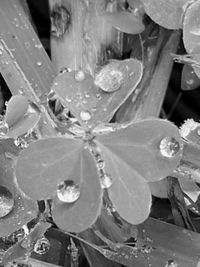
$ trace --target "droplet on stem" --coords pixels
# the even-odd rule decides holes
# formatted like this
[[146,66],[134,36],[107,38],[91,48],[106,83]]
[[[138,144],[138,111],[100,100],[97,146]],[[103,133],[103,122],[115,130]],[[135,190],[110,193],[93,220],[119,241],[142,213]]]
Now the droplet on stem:
[[8,134],[9,130],[9,127],[6,121],[2,120],[4,121],[0,121],[0,140],[2,138],[6,138]]
[[58,184],[57,192],[57,196],[60,201],[67,203],[72,203],[78,200],[78,199],[80,195],[80,189],[79,185],[75,184],[74,181],[70,180],[66,180]]
[[84,121],[89,121],[91,118],[91,113],[89,111],[85,110],[83,111],[81,111],[80,114],[80,118]]
[[105,173],[100,176],[100,181],[102,189],[107,189],[111,187],[112,183],[112,178],[109,174]]
[[85,75],[83,71],[81,70],[80,70],[76,72],[75,75],[75,80],[79,82],[81,82],[85,79]]
[[175,138],[171,137],[167,137],[163,138],[160,142],[160,146],[159,144],[160,153],[162,154],[162,156],[169,158],[173,157],[179,152],[180,148],[180,144]]
[[14,200],[13,196],[9,190],[5,187],[4,186],[0,186],[0,218],[1,218],[7,215],[12,211],[14,204]]
[[48,239],[44,237],[43,237],[39,239],[38,239],[35,244],[34,247],[34,251],[36,254],[43,255],[47,253],[49,251],[50,247],[50,243]]

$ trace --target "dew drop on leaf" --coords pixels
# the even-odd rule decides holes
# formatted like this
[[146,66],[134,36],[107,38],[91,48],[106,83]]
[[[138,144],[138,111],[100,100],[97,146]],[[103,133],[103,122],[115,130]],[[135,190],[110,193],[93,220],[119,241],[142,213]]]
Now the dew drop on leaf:
[[7,123],[7,121],[6,123],[3,119],[3,121],[0,121],[0,140],[2,138],[6,138],[9,131],[9,127]]
[[85,110],[86,111],[81,111],[80,114],[80,118],[84,121],[89,121],[91,118],[91,113],[89,111]]
[[39,67],[43,66],[42,65],[42,62],[40,61],[39,61],[35,64]]
[[105,92],[112,92],[117,91],[121,87],[124,77],[123,73],[118,69],[118,64],[114,63],[110,63],[101,69],[99,73],[97,73],[97,74],[94,81],[95,85]]
[[85,79],[85,75],[83,71],[81,70],[80,70],[75,73],[75,77],[74,77],[76,81],[81,82]]
[[7,215],[12,211],[14,204],[14,199],[11,193],[6,187],[2,186],[0,186],[0,218],[1,218]]
[[112,178],[111,175],[110,175],[106,173],[104,173],[104,174],[100,176],[100,182],[102,189],[106,189],[111,187],[113,180],[112,182]]
[[166,138],[163,138],[160,142],[159,146],[160,152],[162,155],[163,156],[169,158],[173,157],[178,153],[180,149],[180,145],[178,141],[174,138],[168,137],[164,137]]
[[74,181],[70,180],[66,180],[58,185],[57,193],[58,199],[62,202],[68,203],[72,203],[78,200],[78,199],[80,195],[80,189],[79,185],[75,184]]
[[43,255],[47,253],[49,251],[50,247],[50,243],[48,239],[44,237],[43,237],[39,239],[38,239],[35,244],[34,247],[34,251],[36,254]]

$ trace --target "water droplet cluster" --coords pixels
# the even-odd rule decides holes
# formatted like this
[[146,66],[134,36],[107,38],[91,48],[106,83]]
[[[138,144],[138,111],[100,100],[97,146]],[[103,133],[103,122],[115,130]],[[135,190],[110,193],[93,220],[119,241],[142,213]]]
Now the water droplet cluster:
[[106,173],[105,168],[105,162],[102,158],[101,153],[100,155],[100,150],[97,146],[92,140],[90,143],[90,150],[92,154],[94,157],[98,171],[99,175],[99,177],[102,189],[106,189],[111,187],[113,180],[112,182],[112,178],[110,174]]

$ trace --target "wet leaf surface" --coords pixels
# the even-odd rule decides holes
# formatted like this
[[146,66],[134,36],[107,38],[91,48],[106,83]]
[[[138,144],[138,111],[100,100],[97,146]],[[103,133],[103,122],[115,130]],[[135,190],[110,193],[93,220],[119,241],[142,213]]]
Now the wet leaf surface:
[[100,184],[96,166],[88,149],[83,149],[80,153],[77,163],[72,171],[70,175],[70,179],[73,179],[75,182],[80,184],[80,196],[76,202],[71,204],[66,203],[62,202],[56,197],[53,201],[52,214],[54,221],[61,230],[65,231],[74,232],[78,233],[83,231],[90,227],[96,220],[100,212],[102,204],[102,190]]
[[55,192],[57,188],[57,184],[67,179],[76,164],[82,146],[82,142],[80,140],[68,139],[61,137],[42,139],[29,145],[27,149],[21,152],[17,160],[15,171],[18,183],[20,188],[30,197],[36,200],[46,199],[52,196]]
[[120,215],[123,218],[130,223],[134,224],[138,224],[144,221],[148,216],[150,211],[151,203],[151,194],[148,185],[144,179],[139,173],[134,170],[112,152],[107,150],[106,148],[100,145],[102,152],[102,158],[106,161],[105,169],[106,173],[110,174],[113,180],[112,186],[108,189],[108,193],[114,207]]
[[[169,175],[172,171],[178,164],[181,158],[182,154],[182,143],[178,128],[167,120],[153,119],[147,119],[131,124],[128,128],[119,130],[112,133],[99,136],[97,138],[106,148],[120,159],[120,160],[128,165],[136,171],[143,177],[148,181],[152,181],[159,180]],[[169,147],[165,146],[160,149],[161,140],[165,140],[166,136],[169,141]],[[174,143],[170,144],[170,140],[178,142],[176,147],[176,144],[173,148],[173,144]]]
[[[143,67],[140,61],[133,59],[130,59],[121,61],[114,60],[109,64],[113,64],[115,72],[117,69],[122,75],[122,79],[121,84],[119,90],[109,93],[102,90],[97,86],[94,83],[93,77],[85,72],[85,78],[81,81],[76,79],[75,77],[77,73],[74,71],[69,72],[65,72],[61,74],[56,77],[52,86],[52,90],[54,90],[62,100],[66,106],[70,109],[71,113],[76,117],[83,126],[88,127],[93,127],[97,125],[101,122],[107,122],[111,119],[115,112],[119,107],[135,89],[142,77]],[[90,115],[84,118],[81,112],[86,112]],[[113,78],[108,76],[107,77],[103,76],[102,80],[106,79],[108,80]],[[107,67],[108,65],[104,66]]]

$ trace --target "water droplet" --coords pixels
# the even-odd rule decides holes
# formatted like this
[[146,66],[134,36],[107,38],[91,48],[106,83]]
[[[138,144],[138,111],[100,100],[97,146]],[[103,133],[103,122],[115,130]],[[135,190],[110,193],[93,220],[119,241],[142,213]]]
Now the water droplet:
[[6,187],[2,186],[0,186],[0,218],[1,218],[7,215],[12,211],[14,204],[14,199],[11,193]]
[[118,65],[111,63],[102,68],[99,73],[95,76],[94,84],[99,87],[99,88],[105,92],[113,92],[119,90],[122,84],[124,77],[123,73],[118,69]]
[[104,174],[100,176],[100,181],[102,189],[110,188],[112,184],[112,177],[108,174],[104,173]]
[[166,137],[162,139],[159,146],[160,151],[162,155],[162,156],[170,158],[173,157],[179,152],[180,148],[180,144],[175,138],[171,137]]
[[83,71],[81,70],[80,70],[76,72],[75,75],[75,80],[79,82],[81,82],[85,79],[85,75]]
[[91,118],[91,113],[89,111],[85,110],[86,111],[81,111],[80,114],[80,118],[84,121],[89,121]]
[[80,195],[80,189],[79,185],[77,185],[71,180],[66,180],[58,185],[57,194],[58,197],[60,201],[67,203],[72,203],[78,200],[78,199]]
[[175,261],[171,259],[167,261],[165,265],[165,267],[178,267],[178,263]]
[[38,239],[34,246],[34,251],[36,254],[43,255],[47,253],[49,251],[50,247],[50,243],[48,239],[44,237],[39,239]]
[[98,159],[96,165],[97,163],[97,168],[100,169],[104,169],[105,165],[105,161],[101,160],[103,159]]
[[39,67],[42,66],[42,62],[40,61],[39,61],[35,64]]
[[2,120],[4,121],[0,121],[0,140],[2,138],[6,138],[9,131],[9,127],[6,121]]

